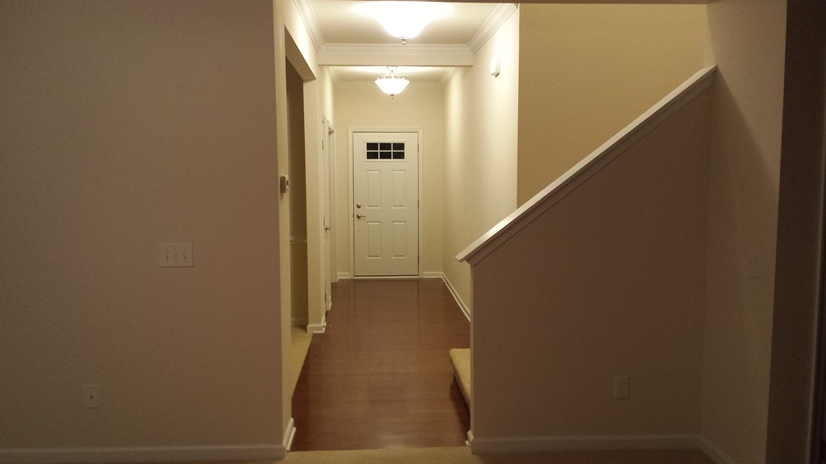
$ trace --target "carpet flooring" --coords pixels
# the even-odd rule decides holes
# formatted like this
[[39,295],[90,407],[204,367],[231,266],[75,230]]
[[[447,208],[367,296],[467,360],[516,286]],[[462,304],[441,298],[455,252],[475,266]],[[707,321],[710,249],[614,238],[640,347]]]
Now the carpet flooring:
[[288,464],[433,464],[714,464],[702,453],[695,450],[633,450],[611,451],[576,451],[476,456],[470,453],[468,447],[445,447],[441,448],[393,449],[355,451],[332,451],[290,452],[284,462]]
[[[250,461],[234,464],[275,464],[279,462],[287,464],[714,464],[713,461],[697,450],[628,450],[606,451],[570,451],[535,453],[514,453],[479,456],[471,454],[468,448],[464,447],[417,448],[405,448],[347,451],[323,451],[289,452],[284,461]],[[197,464],[232,464],[222,462]]]

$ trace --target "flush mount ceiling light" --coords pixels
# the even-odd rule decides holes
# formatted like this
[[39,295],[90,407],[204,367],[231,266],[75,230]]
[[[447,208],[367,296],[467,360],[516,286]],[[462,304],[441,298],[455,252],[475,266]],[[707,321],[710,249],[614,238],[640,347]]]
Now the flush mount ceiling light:
[[396,72],[397,68],[395,67],[388,67],[387,72],[383,77],[376,79],[375,82],[384,93],[390,95],[391,97],[402,92],[409,83],[409,80],[403,77],[398,76]]
[[432,2],[408,1],[369,1],[356,7],[361,14],[372,17],[378,20],[389,34],[401,39],[403,44],[406,44],[407,40],[418,35],[429,22],[449,16],[452,10],[452,6],[448,4]]

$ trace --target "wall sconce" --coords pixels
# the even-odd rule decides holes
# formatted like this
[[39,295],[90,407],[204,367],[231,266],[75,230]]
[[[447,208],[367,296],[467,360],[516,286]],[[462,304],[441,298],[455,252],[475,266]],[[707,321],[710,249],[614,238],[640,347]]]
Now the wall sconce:
[[490,61],[490,75],[495,78],[499,76],[500,72],[500,59],[497,57],[493,57]]

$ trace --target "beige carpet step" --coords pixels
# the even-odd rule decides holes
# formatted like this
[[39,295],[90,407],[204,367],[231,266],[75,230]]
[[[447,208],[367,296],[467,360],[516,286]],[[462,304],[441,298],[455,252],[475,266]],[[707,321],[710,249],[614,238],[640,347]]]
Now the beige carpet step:
[[697,450],[628,450],[606,451],[568,451],[537,453],[522,453],[478,456],[471,454],[467,447],[446,447],[444,448],[399,448],[357,451],[323,451],[289,452],[284,463],[289,464],[714,464],[711,460]]
[[460,349],[451,349],[449,352],[450,359],[453,366],[454,374],[466,403],[467,403],[470,408],[471,392],[471,371],[470,362],[471,354],[469,348],[464,348]]

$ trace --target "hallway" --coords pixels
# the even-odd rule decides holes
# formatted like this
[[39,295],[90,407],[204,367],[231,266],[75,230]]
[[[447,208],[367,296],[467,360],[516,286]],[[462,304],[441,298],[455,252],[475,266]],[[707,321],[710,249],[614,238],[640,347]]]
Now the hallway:
[[469,347],[469,324],[444,283],[437,279],[416,280],[342,280],[333,286],[333,307],[329,314],[326,334],[314,336],[293,397],[293,415],[297,430],[292,450],[335,450],[410,447],[459,446],[464,444],[469,426],[469,413],[454,380],[448,354],[450,348]]

